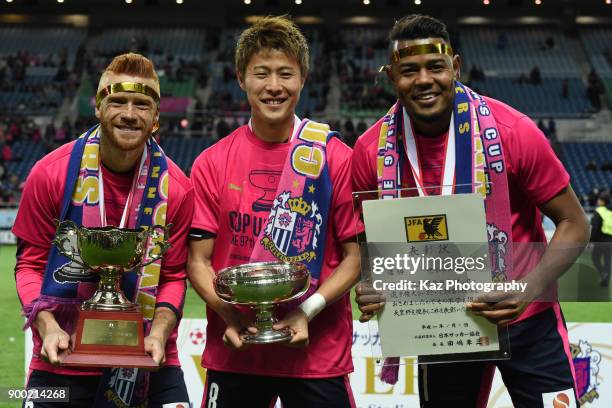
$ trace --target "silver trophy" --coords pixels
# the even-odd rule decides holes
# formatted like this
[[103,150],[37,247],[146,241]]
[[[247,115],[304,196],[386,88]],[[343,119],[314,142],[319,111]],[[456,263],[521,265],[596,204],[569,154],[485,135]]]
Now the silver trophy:
[[304,264],[298,263],[272,262],[259,262],[221,269],[214,280],[215,291],[222,300],[235,305],[248,306],[256,312],[255,326],[258,330],[257,334],[247,333],[243,335],[243,342],[249,344],[265,344],[286,341],[292,337],[292,332],[287,328],[275,331],[272,327],[277,321],[274,315],[274,309],[276,305],[293,300],[301,296],[308,290],[310,283],[310,273]]
[[160,249],[145,262],[142,260],[146,251],[146,246],[149,236],[156,238],[163,232],[167,238],[170,225],[164,226],[155,225],[149,228],[129,229],[113,227],[101,227],[95,228],[79,227],[73,222],[68,220],[58,223],[56,237],[53,242],[57,246],[59,252],[81,267],[83,272],[99,274],[100,278],[99,286],[93,296],[82,304],[82,310],[125,311],[137,310],[137,305],[126,298],[120,288],[120,278],[122,274],[143,267],[160,259],[170,246],[169,241],[159,241],[154,244]]

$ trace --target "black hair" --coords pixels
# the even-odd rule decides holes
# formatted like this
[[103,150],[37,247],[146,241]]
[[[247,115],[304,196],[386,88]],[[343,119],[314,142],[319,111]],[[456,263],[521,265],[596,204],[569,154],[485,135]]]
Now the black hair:
[[450,37],[445,24],[441,21],[430,16],[424,15],[413,14],[404,17],[396,21],[389,34],[389,41],[421,39],[428,38],[443,38],[446,43],[450,45]]

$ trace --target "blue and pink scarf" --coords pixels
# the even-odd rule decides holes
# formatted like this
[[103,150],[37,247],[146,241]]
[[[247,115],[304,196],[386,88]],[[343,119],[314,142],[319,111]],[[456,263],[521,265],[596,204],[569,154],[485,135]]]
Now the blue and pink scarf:
[[275,261],[300,262],[306,265],[311,275],[311,285],[309,291],[298,301],[302,301],[316,291],[323,265],[328,218],[333,188],[328,167],[326,146],[330,139],[336,135],[327,125],[304,119],[300,124],[297,131],[292,137],[290,151],[285,162],[273,206],[263,229],[258,237],[249,262]]

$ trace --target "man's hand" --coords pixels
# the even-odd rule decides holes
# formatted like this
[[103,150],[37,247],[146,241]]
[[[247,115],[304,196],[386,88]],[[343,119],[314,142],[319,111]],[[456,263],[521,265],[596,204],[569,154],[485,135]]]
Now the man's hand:
[[474,302],[468,302],[466,307],[476,315],[484,317],[491,322],[503,327],[516,319],[523,313],[525,309],[539,294],[535,282],[530,282],[526,279],[527,286],[524,292],[518,291],[512,291],[504,292],[497,291],[483,294],[477,297]]
[[244,350],[248,345],[243,342],[241,333],[247,331],[252,334],[256,334],[257,330],[247,316],[241,313],[230,305],[227,305],[231,308],[221,314],[226,323],[227,327],[223,336],[223,341],[227,347],[237,350]]
[[227,326],[223,338],[225,345],[233,349],[241,350],[246,347],[241,338],[241,332],[247,331],[253,334],[257,333],[257,329],[253,325],[251,321],[231,305],[225,302],[216,294],[213,283],[216,275],[211,262],[213,252],[215,244],[215,238],[206,238],[202,239],[191,239],[189,245],[189,259],[187,265],[187,270],[190,282],[200,297],[206,302],[207,306],[211,308],[222,317]]
[[305,312],[302,309],[298,308],[291,312],[282,320],[273,325],[274,330],[278,330],[288,328],[293,332],[293,337],[284,345],[301,348],[308,346],[309,342],[308,323],[308,318]]
[[150,355],[155,362],[160,366],[164,364],[166,360],[165,351],[167,341],[175,327],[177,322],[177,318],[175,314],[170,308],[163,306],[159,306],[155,310],[151,328],[148,336],[144,340],[145,352]]
[[385,299],[383,295],[372,287],[371,284],[364,282],[359,282],[356,287],[356,302],[362,314],[359,319],[360,322],[367,322],[385,306]]
[[59,365],[61,362],[64,356],[70,353],[73,343],[69,335],[65,331],[58,327],[46,331],[44,337],[42,337],[41,356],[44,360],[54,365]]
[[165,353],[165,341],[159,337],[155,335],[150,335],[144,338],[144,348],[146,353],[150,355],[155,362],[160,366],[164,364],[166,360]]
[[70,353],[74,344],[74,339],[69,336],[59,325],[50,311],[43,310],[38,313],[33,323],[33,327],[37,330],[42,341],[41,350],[41,357],[46,361],[54,365],[59,365],[64,356]]

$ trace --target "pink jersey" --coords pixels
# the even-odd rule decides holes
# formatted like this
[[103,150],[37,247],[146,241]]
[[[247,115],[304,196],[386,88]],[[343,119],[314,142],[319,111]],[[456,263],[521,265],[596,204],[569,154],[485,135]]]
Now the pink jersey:
[[[18,252],[16,270],[17,289],[20,300],[23,305],[29,304],[39,296],[42,285],[44,272],[51,242],[55,235],[55,227],[54,220],[59,218],[70,155],[74,142],[62,146],[41,159],[32,169],[26,181],[22,198],[13,229],[16,236],[22,240]],[[171,247],[163,258],[156,302],[157,306],[166,306],[182,314],[186,285],[185,265],[187,257],[186,241],[193,211],[193,191],[190,181],[174,163],[168,160],[169,175],[168,224],[172,223],[170,239]],[[133,179],[133,174],[117,174],[103,167],[105,205],[108,225],[118,225]],[[31,370],[40,370],[72,375],[85,374],[99,374],[99,371],[79,370],[57,367],[43,361],[39,356],[42,340],[33,328],[34,353],[30,366]],[[166,365],[180,365],[176,346],[177,328],[175,328],[166,345]]]
[[[257,238],[269,214],[283,167],[290,147],[290,143],[267,143],[257,138],[247,126],[242,126],[230,135],[203,152],[194,163],[191,176],[195,192],[195,209],[192,227],[217,234],[211,263],[215,271],[230,266],[247,263]],[[345,294],[340,300],[328,306],[309,323],[310,345],[305,349],[295,349],[280,345],[250,346],[246,352],[231,351],[221,340],[226,327],[224,320],[208,307],[207,343],[201,364],[208,369],[259,375],[316,378],[338,376],[351,372],[352,318],[349,296]],[[341,243],[357,235],[358,219],[352,208],[350,173],[351,150],[335,137],[327,144],[327,156],[333,188],[332,201],[330,208],[323,266],[320,277],[320,283],[331,275],[343,258]]]
[[[484,97],[490,107],[499,129],[507,172],[512,224],[512,239],[514,243],[545,243],[546,239],[542,226],[542,217],[538,208],[554,197],[569,185],[569,175],[552,150],[548,141],[530,118],[498,100]],[[355,144],[352,161],[353,191],[377,190],[377,173],[376,168],[377,146],[382,118],[363,134]],[[417,135],[416,141],[422,163],[424,183],[430,186],[437,186],[441,184],[442,164],[444,160],[444,146],[448,133],[431,139]],[[520,279],[531,270],[539,258],[526,256],[523,250],[520,257],[515,253],[513,269],[517,273],[511,278]],[[520,320],[549,307],[550,303],[540,302],[531,304],[521,316]],[[408,166],[403,166],[402,171],[402,180],[408,180]]]

